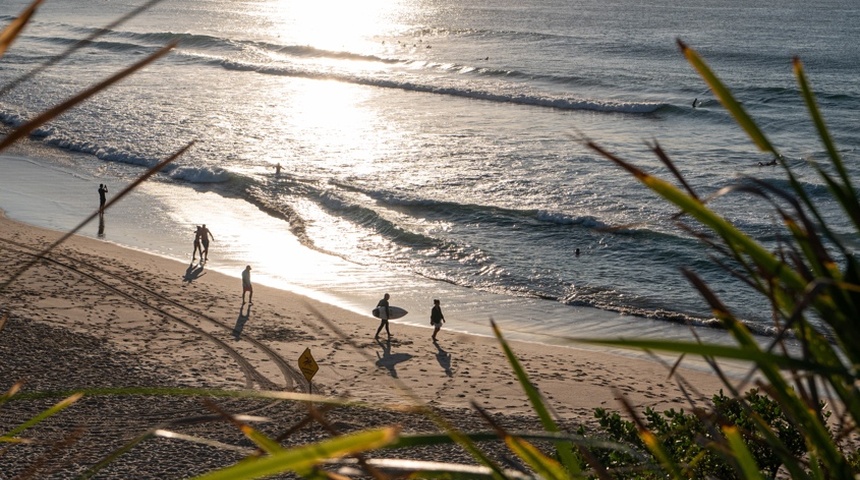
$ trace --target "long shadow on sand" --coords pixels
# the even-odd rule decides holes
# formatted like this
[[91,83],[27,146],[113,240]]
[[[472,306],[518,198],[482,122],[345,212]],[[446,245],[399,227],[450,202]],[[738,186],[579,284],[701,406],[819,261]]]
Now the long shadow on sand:
[[391,341],[389,339],[384,342],[379,339],[375,339],[382,349],[382,353],[377,352],[378,360],[376,363],[377,366],[386,368],[392,377],[397,378],[398,376],[396,369],[396,365],[403,362],[411,359],[412,355],[404,353],[391,353]]
[[188,267],[182,281],[190,283],[199,278],[205,274],[204,267],[203,263],[196,265],[192,262]]
[[443,369],[448,377],[453,377],[453,373],[451,369],[451,362],[452,356],[439,345],[438,340],[433,342],[437,349],[436,358],[439,364]]
[[233,331],[233,337],[237,340],[241,339],[241,334],[244,327],[245,323],[249,320],[251,311],[251,306],[249,303],[247,311],[248,312],[243,314],[243,309],[244,305],[240,307],[240,311],[235,325]]

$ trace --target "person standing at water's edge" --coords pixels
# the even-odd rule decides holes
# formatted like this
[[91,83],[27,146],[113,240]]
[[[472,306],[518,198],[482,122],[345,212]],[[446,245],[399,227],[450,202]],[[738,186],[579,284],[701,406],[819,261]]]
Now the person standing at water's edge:
[[252,305],[253,290],[250,277],[251,267],[249,264],[242,272],[242,283],[243,289],[242,300],[243,300],[242,304],[245,305],[245,294],[249,292],[248,303]]
[[379,301],[377,305],[379,313],[380,323],[375,335],[377,339],[383,327],[385,327],[386,332],[390,338],[391,334],[389,328],[389,323],[388,319],[390,318],[389,301],[390,295],[387,293],[385,293],[384,297]]
[[432,336],[434,343],[437,339],[436,336],[441,328],[442,323],[444,323],[445,319],[440,306],[440,300],[434,298],[433,302],[434,304],[431,310],[430,322],[434,329]]
[[203,224],[200,229],[200,239],[202,243],[202,247],[201,258],[204,260],[208,260],[208,255],[209,243],[210,237],[214,242],[214,237],[206,226],[207,225]]
[[203,258],[203,251],[201,245],[201,226],[196,226],[195,236],[193,244],[194,248],[192,258],[193,261],[195,259],[197,254],[200,253],[201,261]]
[[106,194],[108,193],[108,189],[106,185],[104,184],[100,184],[98,190],[100,202],[99,211],[101,213],[103,213],[105,204],[106,202]]

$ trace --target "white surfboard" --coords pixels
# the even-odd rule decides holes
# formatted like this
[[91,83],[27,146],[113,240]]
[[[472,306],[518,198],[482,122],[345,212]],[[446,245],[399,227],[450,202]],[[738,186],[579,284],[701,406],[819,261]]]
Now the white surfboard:
[[[389,319],[396,319],[400,318],[404,316],[408,313],[405,309],[399,307],[393,306],[389,306],[388,309],[390,314]],[[380,317],[379,313],[380,307],[375,307],[372,312],[373,316],[378,318]]]

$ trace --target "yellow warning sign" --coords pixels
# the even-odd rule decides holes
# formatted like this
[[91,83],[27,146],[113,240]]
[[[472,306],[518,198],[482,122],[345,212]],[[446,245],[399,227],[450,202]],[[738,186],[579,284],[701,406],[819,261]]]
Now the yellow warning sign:
[[310,382],[313,377],[317,372],[319,368],[317,363],[313,357],[309,348],[307,348],[300,357],[298,363],[299,363],[299,367],[306,379]]

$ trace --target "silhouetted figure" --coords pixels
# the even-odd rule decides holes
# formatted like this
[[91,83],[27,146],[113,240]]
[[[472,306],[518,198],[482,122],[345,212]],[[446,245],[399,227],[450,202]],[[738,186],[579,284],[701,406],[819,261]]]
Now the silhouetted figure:
[[195,236],[193,244],[194,248],[192,258],[194,260],[199,252],[201,260],[203,259],[203,253],[201,245],[201,227],[196,225],[195,230]]
[[431,310],[430,322],[434,329],[432,336],[433,341],[436,342],[437,338],[436,337],[442,325],[446,321],[440,307],[440,300],[434,298],[433,302],[434,304]]
[[208,259],[209,242],[210,238],[214,241],[214,237],[208,229],[204,223],[200,230],[200,238],[202,245],[202,249],[201,258],[205,261],[209,260]]
[[276,176],[280,176],[281,172],[281,168],[282,168],[280,163],[277,163],[275,167],[275,174]]
[[692,103],[692,108],[696,108],[697,104],[697,99],[696,97]]
[[378,338],[381,331],[383,327],[384,327],[389,337],[391,336],[389,328],[389,320],[390,316],[389,303],[390,296],[388,293],[384,293],[384,298],[379,301],[377,305],[379,308],[379,312],[380,324],[375,334],[375,338]]
[[100,184],[98,190],[100,201],[99,211],[102,212],[104,211],[104,207],[106,202],[106,195],[108,192],[108,187],[104,184]]
[[248,293],[249,295],[248,299],[248,303],[252,305],[253,290],[250,277],[251,269],[249,264],[242,273],[242,281],[243,289],[242,300],[243,300],[242,304],[245,305],[245,294]]

